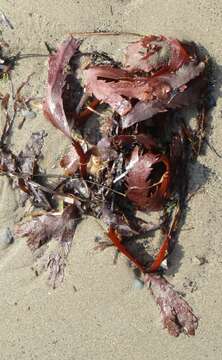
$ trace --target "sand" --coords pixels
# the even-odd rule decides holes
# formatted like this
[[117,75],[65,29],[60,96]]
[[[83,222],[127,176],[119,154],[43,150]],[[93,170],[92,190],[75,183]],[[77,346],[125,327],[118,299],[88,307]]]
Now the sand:
[[[221,287],[222,264],[221,217],[222,212],[221,189],[222,173],[221,160],[207,147],[206,152],[192,168],[191,190],[201,184],[201,189],[190,201],[184,226],[177,246],[171,259],[172,265],[167,276],[179,291],[186,292],[186,297],[201,320],[195,337],[189,338],[182,334],[179,338],[171,338],[162,327],[158,309],[146,288],[141,290],[134,287],[134,278],[123,257],[119,258],[117,265],[113,266],[113,248],[102,253],[93,251],[95,235],[103,236],[103,231],[97,221],[89,217],[78,226],[70,256],[63,285],[55,291],[47,286],[47,275],[43,273],[36,277],[32,269],[33,259],[24,239],[17,239],[13,244],[0,246],[0,360],[52,360],[137,359],[143,360],[176,359],[221,359],[222,314]],[[55,44],[65,38],[68,32],[101,30],[138,32],[145,34],[161,34],[196,41],[204,47],[219,65],[216,74],[217,82],[215,90],[217,105],[212,112],[211,128],[209,142],[222,154],[221,100],[220,96],[222,52],[221,41],[222,5],[221,1],[205,0],[188,1],[172,0],[124,0],[120,1],[96,0],[65,1],[51,0],[1,0],[0,7],[10,19],[14,26],[14,30],[6,30],[3,37],[10,42],[12,52],[35,53],[46,53],[44,41]],[[42,165],[50,171],[56,171],[55,166],[67,145],[63,136],[44,120],[39,111],[37,117],[26,121],[22,132],[15,128],[12,141],[15,149],[20,150],[34,130],[45,129],[48,133]],[[34,95],[43,96],[47,71],[46,58],[35,58],[21,61],[12,76],[16,87],[32,72],[36,72],[25,91]],[[0,231],[20,220],[23,212],[18,205],[18,195],[11,188],[6,177],[0,177]],[[86,46],[105,50],[118,57],[121,51],[132,38],[127,37],[117,38],[94,38],[87,40]],[[201,266],[198,257],[205,257],[208,261]]]

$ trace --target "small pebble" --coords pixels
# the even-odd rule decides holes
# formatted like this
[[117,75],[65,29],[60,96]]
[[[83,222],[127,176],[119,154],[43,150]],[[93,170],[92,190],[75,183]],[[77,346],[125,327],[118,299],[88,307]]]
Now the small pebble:
[[22,116],[26,118],[27,119],[33,119],[38,115],[34,112],[29,110],[22,110],[21,112]]
[[144,285],[144,283],[140,280],[139,279],[135,279],[133,282],[133,288],[136,289],[143,289]]
[[6,227],[0,230],[0,250],[6,249],[9,245],[13,243],[14,239],[14,238],[11,231],[9,227]]
[[94,241],[96,242],[100,242],[102,239],[102,237],[100,236],[95,236]]

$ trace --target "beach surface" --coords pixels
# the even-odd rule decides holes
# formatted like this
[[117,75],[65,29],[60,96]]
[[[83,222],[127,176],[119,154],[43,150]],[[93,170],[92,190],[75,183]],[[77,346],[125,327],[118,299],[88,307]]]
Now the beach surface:
[[[0,360],[132,360],[221,359],[222,309],[221,283],[222,269],[222,241],[221,234],[222,212],[222,160],[207,146],[205,153],[191,168],[190,192],[199,189],[189,202],[185,221],[175,250],[171,258],[171,267],[168,272],[168,279],[180,291],[186,294],[186,298],[199,318],[199,327],[194,337],[188,337],[183,334],[178,338],[173,338],[162,327],[159,311],[147,289],[136,288],[134,277],[123,256],[119,257],[117,264],[113,264],[114,249],[109,248],[103,252],[94,251],[96,236],[104,237],[103,229],[95,219],[88,217],[78,226],[66,269],[64,284],[54,290],[47,285],[47,273],[35,274],[33,257],[24,239],[17,239],[10,245],[0,241]],[[96,0],[63,0],[1,0],[0,7],[13,24],[14,30],[6,29],[3,34],[13,53],[21,52],[25,54],[46,54],[45,41],[55,46],[72,32],[87,31],[106,31],[135,32],[143,34],[159,34],[197,42],[209,53],[217,65],[214,70],[216,80],[214,96],[217,102],[211,113],[208,142],[222,155],[221,76],[222,52],[221,42],[222,2],[210,0],[183,1],[177,0]],[[44,158],[41,163],[42,168],[55,173],[59,165],[59,161],[68,144],[63,135],[44,119],[41,111],[37,109],[37,117],[26,121],[21,131],[16,124],[12,140],[13,148],[18,151],[24,147],[32,132],[44,129],[48,134],[43,151]],[[47,57],[36,57],[21,60],[12,75],[15,88],[25,80],[30,73],[35,72],[23,93],[44,97],[47,74]],[[22,218],[24,211],[19,205],[18,193],[12,189],[7,176],[0,176],[0,226],[1,232],[8,227],[13,230],[13,225]],[[85,40],[86,49],[104,50],[117,59],[121,58],[122,51],[134,37],[130,36],[109,37],[105,36],[94,36]],[[0,91],[7,91],[7,84]]]

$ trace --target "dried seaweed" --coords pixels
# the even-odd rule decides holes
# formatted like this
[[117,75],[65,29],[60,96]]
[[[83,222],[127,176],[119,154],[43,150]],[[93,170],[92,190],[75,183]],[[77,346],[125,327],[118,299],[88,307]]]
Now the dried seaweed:
[[[167,195],[169,184],[169,166],[167,158],[150,153],[148,153],[142,156],[138,155],[138,148],[135,147],[128,165],[131,169],[127,176],[127,190],[126,194],[129,200],[136,205],[139,209],[160,210]],[[154,175],[155,181],[152,180],[152,176],[154,172],[154,165],[161,164],[168,164],[163,174],[161,173],[157,175],[159,175],[159,179]]]
[[176,39],[170,39],[163,36],[156,36],[152,35],[150,36],[146,36],[133,43],[129,44],[125,52],[125,58],[124,65],[128,71],[134,71],[132,72],[142,71],[147,72],[161,70],[161,73],[166,70],[171,71],[175,71],[179,69],[183,64],[189,62],[189,55],[187,51],[180,42]]
[[[166,109],[180,107],[186,105],[186,96],[181,97],[177,103],[176,97],[185,91],[189,82],[199,76],[204,70],[206,64],[202,61],[198,61],[195,48],[189,49],[191,53],[177,40],[172,40],[161,37],[156,37],[152,36],[143,38],[139,42],[129,45],[126,56],[125,68],[119,69],[109,66],[92,66],[88,69],[84,71],[86,92],[111,106],[122,118],[121,124],[123,128],[129,127],[136,123],[146,120],[150,118],[157,113],[167,111]],[[164,50],[164,46],[170,49]],[[153,58],[155,54],[155,62]]]
[[[27,236],[29,246],[35,251],[54,238],[62,247],[48,258],[51,279],[54,288],[59,280],[63,280],[65,263],[69,252],[77,223],[83,215],[91,215],[103,222],[110,243],[103,242],[96,247],[103,249],[112,244],[143,274],[160,309],[164,325],[172,336],[178,336],[181,331],[193,336],[199,322],[190,307],[178,294],[160,273],[164,271],[163,262],[173,250],[177,238],[180,221],[186,201],[188,177],[187,165],[193,151],[199,153],[205,127],[205,112],[200,113],[196,132],[191,131],[179,114],[180,108],[197,105],[203,111],[203,98],[207,83],[205,72],[205,61],[199,56],[196,45],[181,42],[175,39],[150,35],[130,44],[126,50],[123,65],[107,57],[98,66],[95,55],[91,57],[93,63],[83,72],[84,82],[84,93],[79,102],[74,99],[75,76],[67,76],[67,66],[71,58],[79,52],[80,41],[70,37],[60,45],[55,53],[50,54],[47,92],[44,104],[45,117],[66,136],[71,140],[71,147],[61,160],[61,165],[64,170],[64,174],[53,189],[47,184],[39,189],[48,192],[50,200],[62,198],[63,212],[58,211],[58,201],[47,213],[17,227],[17,236]],[[40,155],[33,144],[28,150],[28,159],[24,160],[24,152],[16,158],[11,153],[4,152],[1,161],[1,170],[18,174],[22,178],[25,189],[29,191],[36,173],[35,165],[38,161]],[[98,116],[98,140],[91,143],[84,131],[87,127],[85,120],[89,118],[93,110]],[[146,236],[152,244],[150,232],[161,229],[162,241],[160,247],[147,248],[139,244],[141,257],[138,250],[137,238]],[[153,225],[138,217],[138,209],[148,216],[151,211],[161,211],[161,220],[159,224]],[[101,115],[95,108],[102,102],[106,104],[112,109],[112,116]],[[68,123],[73,114],[78,135],[72,131],[73,123]],[[29,173],[25,178],[21,176],[23,172]],[[3,108],[7,100],[7,96],[3,102]]]
[[172,285],[169,284],[166,279],[157,275],[151,274],[147,274],[145,277],[145,281],[146,281],[151,292],[156,302],[160,307],[164,328],[168,328],[167,329],[171,336],[179,336],[180,332],[184,332],[188,335],[195,335],[195,332],[198,326],[198,319],[193,313],[192,309],[187,302],[183,299],[181,295],[173,289]]
[[50,274],[49,279],[54,289],[57,283],[62,281],[64,276],[64,269],[66,264],[66,260],[70,251],[73,238],[77,224],[80,219],[78,208],[74,205],[69,205],[64,209],[63,213],[56,214],[52,213],[47,214],[35,217],[29,222],[27,223],[17,225],[15,232],[15,236],[28,236],[28,245],[33,252],[52,239],[57,240],[60,249],[55,253],[50,254],[47,266],[50,270]]
[[51,54],[49,58],[48,86],[47,95],[43,107],[46,118],[57,128],[61,130],[65,135],[69,137],[71,136],[70,129],[68,122],[66,118],[63,106],[62,94],[66,76],[65,71],[65,67],[68,63],[70,59],[75,53],[78,50],[80,43],[79,41],[73,38],[69,38],[61,44],[58,50],[55,54]]

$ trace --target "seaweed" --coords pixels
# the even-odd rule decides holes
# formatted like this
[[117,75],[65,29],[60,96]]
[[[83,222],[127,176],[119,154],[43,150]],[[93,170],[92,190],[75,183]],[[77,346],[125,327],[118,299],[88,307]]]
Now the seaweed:
[[[16,236],[27,236],[29,246],[34,252],[54,238],[59,243],[59,249],[48,257],[49,277],[54,288],[63,280],[65,266],[77,223],[87,215],[91,215],[103,222],[109,241],[98,244],[97,248],[104,249],[111,244],[130,261],[148,286],[161,311],[163,323],[171,335],[177,336],[182,332],[193,336],[198,325],[198,320],[191,308],[163,276],[166,261],[176,243],[182,215],[186,205],[188,189],[188,162],[199,154],[207,118],[207,110],[203,101],[208,84],[206,72],[206,60],[199,55],[197,46],[192,43],[184,43],[176,39],[152,35],[143,37],[129,45],[125,51],[123,63],[118,63],[101,53],[100,64],[96,63],[99,56],[92,53],[90,66],[83,70],[83,86],[80,98],[74,98],[76,80],[75,73],[67,72],[67,65],[72,69],[72,58],[86,56],[79,50],[80,40],[70,37],[64,41],[49,57],[49,65],[47,91],[43,106],[45,117],[70,140],[70,148],[60,161],[65,174],[57,177],[57,183],[52,187],[47,182],[42,184],[34,165],[38,163],[40,147],[35,151],[36,139],[32,137],[32,145],[28,147],[17,157],[9,151],[2,151],[0,171],[16,176],[20,179],[20,188],[33,196],[33,182],[40,192],[47,195],[50,206],[44,213],[33,217],[29,222],[16,225]],[[98,117],[98,141],[90,141],[84,131],[93,111]],[[192,106],[198,113],[196,130],[192,130],[183,118],[181,110]],[[154,234],[157,229],[161,231],[162,243],[159,248],[137,243],[137,239],[146,237],[148,242],[152,243],[151,231]],[[158,211],[160,215],[160,224],[152,224],[138,217],[138,211],[142,211],[147,218],[152,211]],[[111,114],[101,114],[95,109],[102,103],[109,107]],[[7,115],[7,96],[2,98],[2,106]],[[57,208],[62,200],[62,210]]]

